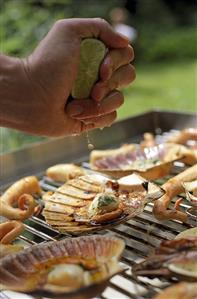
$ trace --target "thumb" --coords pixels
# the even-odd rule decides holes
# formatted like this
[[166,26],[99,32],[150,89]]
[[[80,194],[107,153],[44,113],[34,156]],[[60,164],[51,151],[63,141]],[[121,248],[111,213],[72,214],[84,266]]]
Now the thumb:
[[106,21],[103,19],[99,18],[79,19],[74,18],[76,19],[71,19],[65,20],[66,23],[71,26],[74,31],[82,38],[94,37],[99,39],[104,42],[107,47],[111,48],[120,48],[127,47],[129,43],[128,38],[123,35],[114,31],[110,24]]

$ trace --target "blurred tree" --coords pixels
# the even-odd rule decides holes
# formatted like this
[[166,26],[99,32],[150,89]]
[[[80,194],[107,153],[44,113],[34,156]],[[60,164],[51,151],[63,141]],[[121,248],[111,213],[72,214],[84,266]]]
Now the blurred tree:
[[1,0],[0,29],[1,27],[1,50],[5,53],[22,56],[31,52],[38,42],[45,35],[56,20],[64,18],[79,17],[103,17],[107,18],[109,10],[119,2],[118,0],[99,1],[89,0]]
[[178,25],[182,25],[187,26],[185,25],[190,25],[196,22],[197,16],[197,0],[173,0],[175,1],[167,0],[163,0],[169,8],[170,10],[173,14],[176,20],[177,24]]

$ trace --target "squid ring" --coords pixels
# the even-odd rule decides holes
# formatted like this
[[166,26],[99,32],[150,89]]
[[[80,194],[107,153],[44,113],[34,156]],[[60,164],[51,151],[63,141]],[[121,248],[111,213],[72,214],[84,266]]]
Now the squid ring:
[[34,176],[30,176],[25,178],[24,178],[16,182],[9,188],[4,192],[0,199],[0,215],[1,215],[9,219],[22,220],[29,218],[34,212],[34,209],[37,204],[36,203],[36,202],[32,196],[32,194],[39,194],[41,193],[41,189],[39,185],[39,183],[36,177]]
[[3,244],[9,244],[18,236],[19,236],[24,229],[24,227],[23,223],[14,220],[12,221],[5,222],[0,224],[0,243]]

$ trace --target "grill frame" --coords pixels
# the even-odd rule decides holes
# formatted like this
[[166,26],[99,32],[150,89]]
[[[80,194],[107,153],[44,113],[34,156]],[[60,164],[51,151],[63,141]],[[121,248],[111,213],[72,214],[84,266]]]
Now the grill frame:
[[[41,187],[45,190],[49,190],[50,186],[57,187],[43,177],[45,169],[52,165],[63,162],[69,162],[80,163],[87,160],[89,153],[87,146],[87,142],[85,136],[76,136],[78,137],[61,138],[34,145],[18,151],[1,155],[1,183],[1,193],[12,183],[18,179],[27,175],[35,175],[40,179]],[[152,251],[154,247],[159,245],[160,241],[167,239],[169,240],[174,238],[176,234],[190,227],[196,226],[195,220],[190,219],[187,224],[183,224],[177,221],[159,221],[153,217],[151,213],[153,204],[149,203],[146,207],[143,213],[123,224],[117,226],[109,230],[99,232],[100,234],[111,233],[125,240],[126,244],[126,248],[120,261],[130,268],[135,262],[140,260],[148,255]],[[196,127],[196,116],[192,114],[166,111],[151,111],[116,123],[113,126],[102,131],[98,130],[92,132],[90,135],[91,142],[98,148],[112,148],[120,145],[126,142],[138,142],[141,138],[143,133],[148,131],[156,134],[174,129],[176,130],[191,126]],[[109,286],[99,298],[105,299],[109,299],[113,298],[122,299],[132,298],[137,299],[149,299],[170,282],[164,281],[162,282],[150,280],[144,280],[139,282],[131,275],[131,271],[129,270],[111,279]],[[70,235],[62,235],[50,228],[42,218],[38,217],[33,217],[29,220],[25,221],[25,233],[17,239],[28,246],[42,242],[46,242],[54,240],[60,240]],[[182,166],[179,162],[173,170],[174,174],[182,170]],[[6,295],[10,298],[13,298],[9,292],[1,292],[0,298]],[[181,206],[185,209],[189,207],[185,201]],[[146,286],[146,291],[142,292],[136,290]],[[161,184],[167,179],[162,180],[156,181]],[[33,240],[29,239],[33,235]],[[156,287],[152,285],[156,283]]]

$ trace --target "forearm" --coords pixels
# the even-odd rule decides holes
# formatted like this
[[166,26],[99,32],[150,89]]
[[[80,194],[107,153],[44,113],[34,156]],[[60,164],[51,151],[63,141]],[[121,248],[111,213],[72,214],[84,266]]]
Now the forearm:
[[25,124],[28,117],[28,102],[31,95],[30,89],[23,65],[22,60],[4,55],[0,55],[0,116],[0,126],[22,129]]

